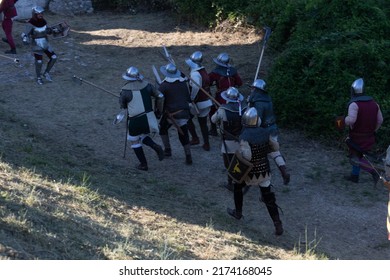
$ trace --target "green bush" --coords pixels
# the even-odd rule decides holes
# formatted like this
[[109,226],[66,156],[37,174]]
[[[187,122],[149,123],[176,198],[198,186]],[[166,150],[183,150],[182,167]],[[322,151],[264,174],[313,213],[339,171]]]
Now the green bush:
[[[269,90],[273,92],[279,123],[283,126],[300,129],[309,135],[331,139],[335,139],[339,133],[334,129],[334,116],[347,114],[346,108],[350,95],[350,86],[354,80],[360,77],[364,78],[366,87],[366,93],[373,96],[381,105],[385,118],[389,118],[389,102],[387,95],[389,90],[390,60],[390,42],[386,34],[390,34],[390,29],[386,11],[378,5],[378,1],[340,0],[332,1],[318,0],[309,2],[292,28],[287,31],[289,38],[285,44],[280,44],[285,39],[273,34],[272,40],[276,39],[276,46],[281,52],[271,70],[268,80]],[[389,126],[386,122],[378,134],[379,144],[382,148],[389,144]]]

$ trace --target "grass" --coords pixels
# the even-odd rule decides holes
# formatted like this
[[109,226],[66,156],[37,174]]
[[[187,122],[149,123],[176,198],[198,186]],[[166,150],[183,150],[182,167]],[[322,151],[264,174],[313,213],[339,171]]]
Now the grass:
[[[53,154],[41,137],[36,137],[33,151],[19,151],[18,157],[13,157],[14,151],[18,150],[18,141],[7,141],[6,136],[15,139],[23,139],[23,133],[29,134],[28,129],[9,131],[2,136],[1,147],[4,156],[0,159],[0,258],[7,259],[150,259],[158,260],[184,259],[309,259],[316,258],[314,247],[309,249],[310,254],[254,240],[235,227],[238,225],[222,216],[212,214],[217,205],[198,198],[191,200],[185,189],[181,186],[166,182],[159,182],[154,179],[128,176],[123,178],[113,169],[97,172],[87,165],[82,165],[82,161],[76,166],[67,165],[69,157],[62,159],[58,150]],[[73,173],[73,177],[63,177],[67,169]],[[197,215],[192,217],[193,213],[204,213],[206,219]],[[106,165],[97,162],[93,168]],[[32,157],[41,159],[36,161],[26,160]],[[169,206],[175,204],[174,210]]]
[[[176,259],[253,259],[272,258],[279,259],[281,255],[287,254],[287,259],[300,259],[303,255],[297,252],[284,250],[276,247],[263,246],[242,235],[241,233],[217,229],[224,225],[210,217],[204,225],[180,221],[168,214],[158,213],[150,209],[136,206],[102,194],[97,190],[91,189],[91,177],[85,174],[79,184],[70,183],[73,179],[68,181],[60,182],[42,176],[33,169],[15,168],[2,160],[0,164],[0,182],[2,186],[0,194],[0,223],[1,227],[0,236],[1,243],[0,256],[6,259],[155,259],[159,260]],[[13,254],[6,254],[12,250]]]

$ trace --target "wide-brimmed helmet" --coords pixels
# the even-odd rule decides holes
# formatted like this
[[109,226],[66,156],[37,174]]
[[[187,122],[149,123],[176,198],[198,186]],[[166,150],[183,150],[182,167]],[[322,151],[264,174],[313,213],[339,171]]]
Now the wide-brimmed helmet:
[[215,58],[213,59],[215,63],[219,65],[224,67],[228,67],[230,66],[229,61],[230,63],[230,58],[228,54],[226,53],[222,53],[218,55],[217,58]]
[[126,80],[133,81],[138,80],[142,81],[143,79],[143,77],[139,72],[138,68],[132,66],[128,68],[125,73],[122,74],[122,78]]
[[266,87],[266,85],[265,81],[261,79],[256,79],[258,80],[255,80],[251,86],[252,88],[256,88],[264,91]]
[[229,87],[227,90],[222,92],[221,95],[221,96],[225,101],[230,102],[239,102],[243,101],[244,97],[243,96],[238,90],[237,88],[233,87]]
[[164,76],[171,78],[179,78],[181,75],[180,71],[177,68],[173,63],[170,63],[164,66],[160,67],[160,70]]

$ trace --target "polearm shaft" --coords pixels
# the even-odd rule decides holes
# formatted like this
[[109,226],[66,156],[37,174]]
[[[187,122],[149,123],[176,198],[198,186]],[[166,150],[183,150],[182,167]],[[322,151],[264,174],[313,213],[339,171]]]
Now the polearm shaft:
[[15,63],[19,63],[19,59],[10,57],[5,55],[0,54],[0,58],[1,57],[11,60]]
[[79,80],[82,84],[83,82],[87,84],[103,91],[110,94],[111,95],[116,97],[119,98],[120,96],[114,93],[99,86],[80,77],[78,77],[75,75],[74,74],[73,78]]
[[260,67],[262,60],[266,44],[271,33],[271,29],[269,27],[265,27],[265,33],[263,39],[263,44],[260,57],[259,60],[256,72],[254,79],[255,82],[258,77],[259,71],[260,71]]

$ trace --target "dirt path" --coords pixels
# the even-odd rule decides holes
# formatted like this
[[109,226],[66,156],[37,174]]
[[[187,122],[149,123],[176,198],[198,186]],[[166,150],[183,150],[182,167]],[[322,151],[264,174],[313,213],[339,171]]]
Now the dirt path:
[[[121,74],[131,65],[137,66],[148,79],[153,81],[151,66],[165,64],[158,52],[163,44],[168,46],[180,68],[187,72],[184,61],[193,51],[202,50],[205,56],[205,66],[210,71],[213,67],[212,58],[224,51],[231,55],[235,65],[241,65],[240,72],[247,85],[251,82],[256,69],[260,46],[254,32],[235,33],[211,32],[178,26],[164,14],[115,15],[101,14],[68,18],[68,22],[73,28],[68,38],[50,41],[60,58],[52,73],[54,82],[39,86],[35,83],[33,62],[28,47],[22,46],[18,35],[23,29],[23,24],[15,22],[15,37],[18,41],[18,56],[24,68],[13,67],[11,61],[0,59],[1,70],[0,91],[0,108],[20,120],[48,141],[47,148],[77,162],[81,169],[85,166],[93,166],[97,174],[119,169],[122,176],[136,176],[141,180],[157,180],[175,182],[193,190],[188,200],[206,195],[212,205],[220,211],[214,214],[224,217],[226,207],[233,205],[232,194],[217,186],[226,179],[219,150],[220,142],[218,138],[211,138],[212,150],[206,153],[199,145],[193,148],[194,165],[190,167],[183,165],[184,154],[180,146],[174,147],[173,158],[161,162],[153,161],[155,155],[147,150],[150,170],[146,175],[134,170],[136,160],[129,148],[126,159],[122,159],[124,138],[124,125],[113,126],[112,122],[119,109],[118,101],[110,95],[87,85],[77,85],[72,78],[74,74],[117,94],[123,84]],[[277,200],[284,213],[282,217],[285,227],[285,234],[279,238],[273,237],[273,227],[264,206],[258,202],[259,191],[252,188],[245,197],[244,212],[247,220],[237,225],[237,231],[241,230],[255,240],[260,239],[281,247],[290,249],[300,243],[301,247],[315,248],[333,259],[390,259],[390,244],[386,234],[387,192],[380,184],[376,189],[372,187],[370,175],[363,174],[359,185],[352,185],[341,179],[350,169],[344,151],[323,146],[316,142],[305,138],[297,132],[281,129],[281,148],[287,160],[292,179],[288,187],[283,186],[279,173],[275,170],[274,182]],[[47,15],[48,22],[53,23],[60,21],[61,17]],[[263,66],[266,70],[270,59],[265,57]],[[172,139],[177,145],[175,132],[171,131]],[[245,85],[241,90],[245,95],[249,91]],[[203,204],[199,209],[208,209]],[[34,141],[33,137],[25,141]]]

